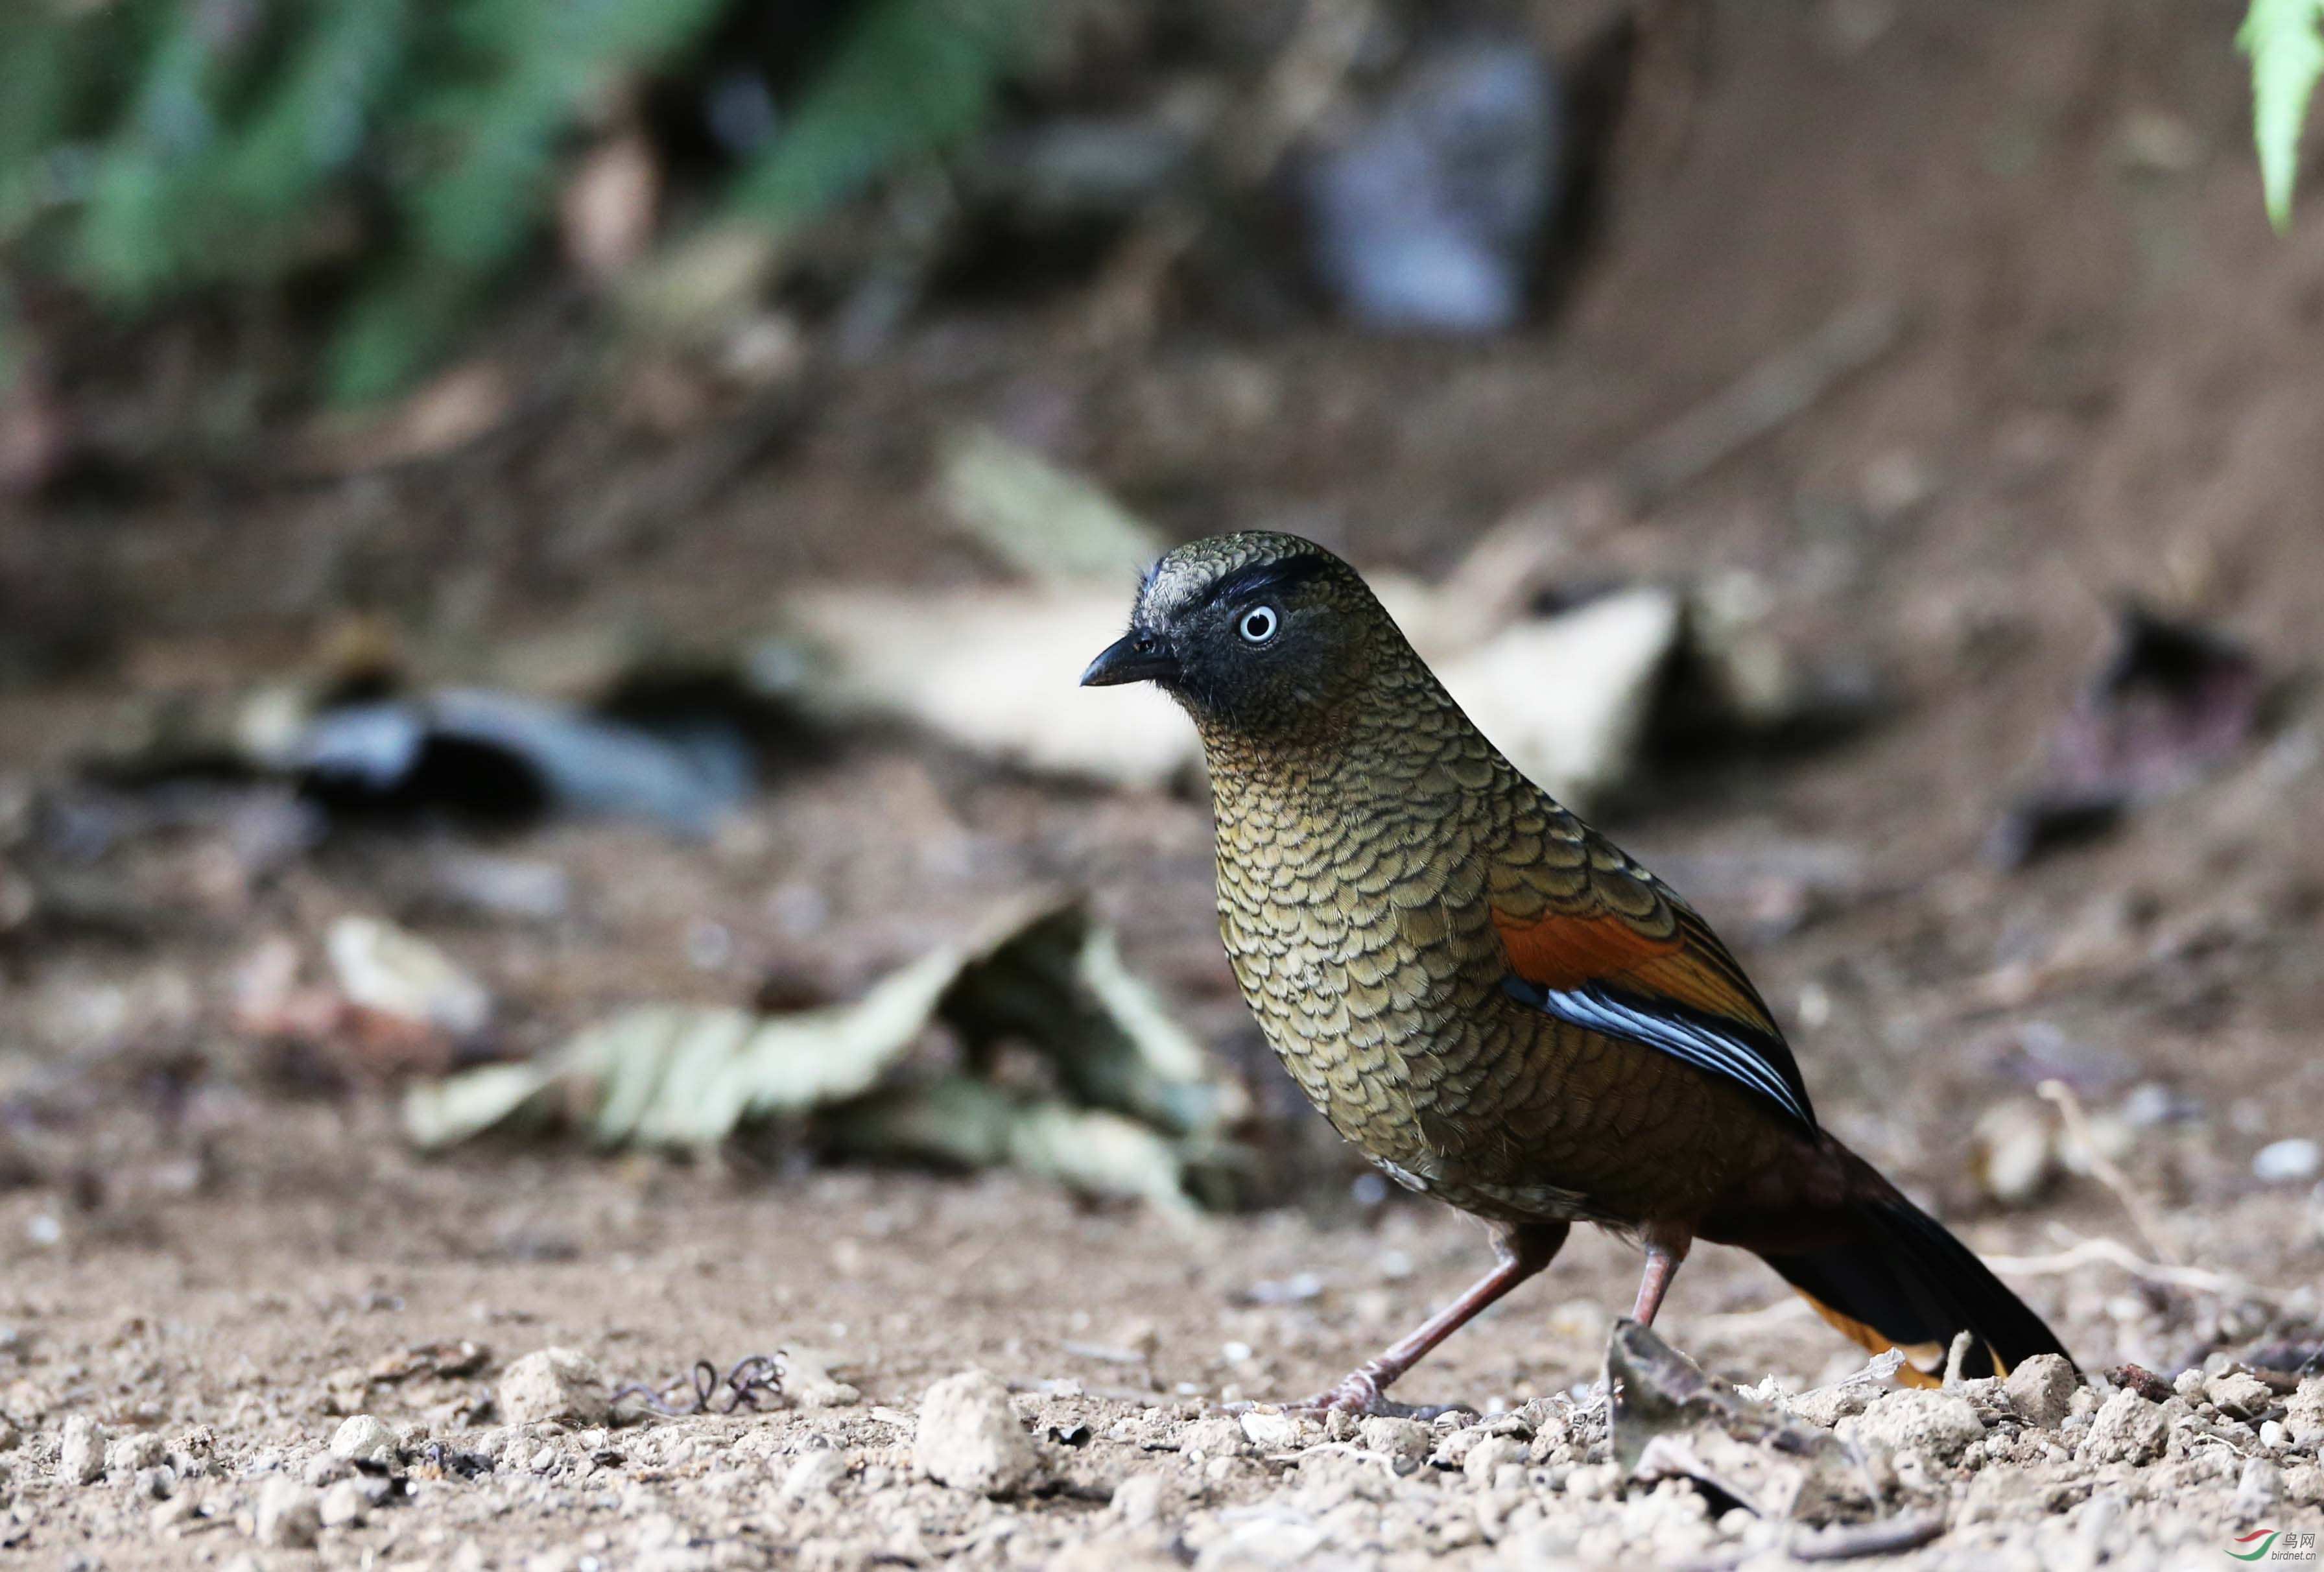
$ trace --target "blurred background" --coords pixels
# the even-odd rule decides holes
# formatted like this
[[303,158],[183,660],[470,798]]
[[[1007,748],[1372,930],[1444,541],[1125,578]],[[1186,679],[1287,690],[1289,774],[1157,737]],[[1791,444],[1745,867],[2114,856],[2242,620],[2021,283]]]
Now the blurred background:
[[[1238,527],[1297,530],[1357,562],[1503,748],[1688,893],[1738,949],[1792,1033],[1825,1121],[1992,1254],[2091,1366],[2323,1347],[2324,766],[2311,670],[2324,621],[2324,210],[2269,228],[2232,5],[2215,0],[32,0],[0,24],[0,1319],[53,1330],[0,1350],[0,1404],[24,1419],[73,1401],[74,1319],[170,1294],[204,1318],[214,1367],[258,1294],[330,1321],[384,1296],[447,1324],[505,1309],[578,1339],[662,1306],[633,1356],[648,1374],[812,1321],[878,1385],[992,1351],[1093,1339],[1183,1393],[1303,1387],[1474,1269],[1473,1234],[1362,1171],[1277,1070],[1234,995],[1213,921],[1208,801],[1188,728],[1158,698],[1073,686],[1126,614],[1138,565],[1174,541]],[[1754,1267],[1702,1262],[1679,1286],[1679,1338],[1742,1369],[1813,1376],[1835,1350],[1811,1320],[1739,1320],[1781,1291]],[[1446,1369],[1546,1391],[1595,1368],[1586,1306],[1538,1340],[1456,1339]],[[1618,1248],[1578,1241],[1545,1303],[1628,1293]],[[263,1320],[280,1388],[309,1389],[348,1358]],[[140,1366],[137,1403],[192,1414],[194,1376]]]

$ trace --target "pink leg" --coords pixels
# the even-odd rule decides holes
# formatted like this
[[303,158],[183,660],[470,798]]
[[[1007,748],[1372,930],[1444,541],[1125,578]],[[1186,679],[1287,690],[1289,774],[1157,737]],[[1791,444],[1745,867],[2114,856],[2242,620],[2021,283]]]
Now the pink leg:
[[1691,1231],[1671,1225],[1654,1225],[1645,1229],[1646,1263],[1632,1318],[1644,1326],[1651,1326],[1677,1270],[1693,1242]]
[[1383,1391],[1444,1339],[1507,1293],[1546,1267],[1563,1245],[1570,1228],[1566,1224],[1543,1224],[1520,1226],[1496,1225],[1493,1240],[1499,1264],[1463,1295],[1370,1361],[1353,1371],[1333,1388],[1296,1406],[1314,1410],[1341,1409],[1358,1413],[1384,1411]]

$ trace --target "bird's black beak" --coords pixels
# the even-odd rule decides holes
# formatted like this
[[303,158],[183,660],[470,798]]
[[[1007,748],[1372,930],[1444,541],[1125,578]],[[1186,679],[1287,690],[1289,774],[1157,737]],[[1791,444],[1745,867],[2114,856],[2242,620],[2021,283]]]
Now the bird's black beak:
[[1179,670],[1176,657],[1163,640],[1151,633],[1134,630],[1102,651],[1086,668],[1079,682],[1083,687],[1102,687],[1151,680],[1166,680],[1177,675]]

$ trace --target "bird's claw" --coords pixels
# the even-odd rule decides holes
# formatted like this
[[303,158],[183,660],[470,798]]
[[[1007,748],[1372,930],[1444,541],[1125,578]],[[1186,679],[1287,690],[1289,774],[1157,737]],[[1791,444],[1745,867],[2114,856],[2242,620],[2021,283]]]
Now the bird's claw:
[[1431,1419],[1464,1405],[1419,1405],[1397,1402],[1385,1397],[1380,1381],[1369,1367],[1351,1372],[1335,1385],[1298,1402],[1285,1405],[1292,1412],[1323,1415],[1340,1411],[1354,1417],[1388,1417]]
[[1352,1372],[1333,1386],[1290,1406],[1296,1411],[1320,1413],[1341,1411],[1360,1417],[1386,1412],[1388,1405],[1377,1379],[1366,1370]]

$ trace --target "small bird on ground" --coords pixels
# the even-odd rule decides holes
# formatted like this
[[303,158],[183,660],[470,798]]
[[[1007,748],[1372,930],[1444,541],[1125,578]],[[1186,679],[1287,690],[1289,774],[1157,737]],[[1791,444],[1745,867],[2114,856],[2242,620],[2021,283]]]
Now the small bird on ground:
[[1243,994],[1278,1057],[1327,1120],[1391,1178],[1486,1221],[1499,1263],[1461,1298],[1306,1406],[1382,1410],[1382,1391],[1450,1334],[1550,1262],[1575,1222],[1591,1222],[1642,1244],[1646,1262],[1633,1315],[1650,1325],[1693,1240],[1738,1245],[1761,1256],[1840,1330],[1869,1350],[1904,1349],[1903,1380],[1935,1384],[1958,1333],[1973,1337],[1969,1373],[2002,1373],[2031,1355],[2064,1352],[2055,1335],[1956,1238],[1818,1124],[1797,1065],[1772,1013],[1723,944],[1674,892],[1524,777],[1475,729],[1351,568],[1314,543],[1288,534],[1248,532],[1196,541],[1166,555],[1142,581],[1128,633],[1090,663],[1084,686],[1153,681],[1185,707],[1201,734],[1213,790],[1221,931]]

